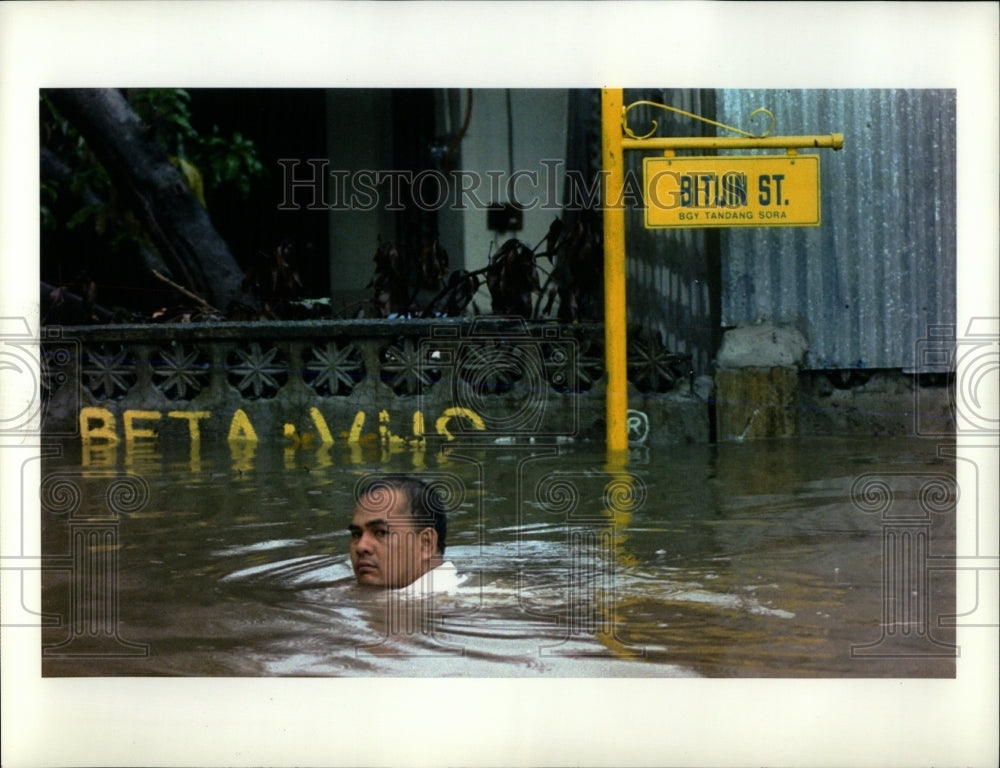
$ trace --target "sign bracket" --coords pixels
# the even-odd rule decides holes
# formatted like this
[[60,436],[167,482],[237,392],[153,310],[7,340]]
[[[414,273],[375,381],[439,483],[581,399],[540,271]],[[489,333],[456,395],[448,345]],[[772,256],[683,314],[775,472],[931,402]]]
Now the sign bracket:
[[[762,115],[769,119],[769,124],[763,132],[754,134],[672,106],[645,100],[640,100],[623,107],[621,112],[622,150],[657,150],[672,151],[686,149],[699,150],[828,148],[838,150],[843,147],[844,138],[842,134],[787,136],[771,136],[775,123],[774,115],[764,107],[754,110],[749,116],[751,121]],[[653,137],[659,126],[655,118],[650,121],[651,129],[643,135],[637,135],[628,124],[629,111],[641,106],[657,108],[703,122],[736,134],[738,137]]]
[[741,129],[723,124],[693,113],[668,105],[646,100],[640,100],[630,104],[623,109],[622,118],[623,131],[628,138],[640,140],[647,139],[653,136],[658,128],[658,123],[655,119],[651,120],[651,130],[642,136],[636,135],[628,126],[628,112],[637,107],[644,106],[656,108],[682,115],[749,138],[760,138],[767,137],[773,129],[775,122],[773,114],[765,108],[759,108],[750,114],[751,121],[759,115],[766,115],[770,120],[769,127],[761,134],[752,134]]

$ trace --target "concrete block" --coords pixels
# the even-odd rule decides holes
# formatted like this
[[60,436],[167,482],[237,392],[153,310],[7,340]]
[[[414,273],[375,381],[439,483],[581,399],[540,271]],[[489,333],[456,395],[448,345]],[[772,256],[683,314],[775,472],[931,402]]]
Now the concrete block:
[[795,368],[771,367],[765,368],[719,369],[716,374],[717,433],[719,441],[795,436],[798,430],[798,372]]
[[738,328],[727,331],[724,335],[716,361],[717,368],[768,368],[779,367],[788,368],[801,366],[809,344],[804,335],[797,329],[791,326],[767,323]]

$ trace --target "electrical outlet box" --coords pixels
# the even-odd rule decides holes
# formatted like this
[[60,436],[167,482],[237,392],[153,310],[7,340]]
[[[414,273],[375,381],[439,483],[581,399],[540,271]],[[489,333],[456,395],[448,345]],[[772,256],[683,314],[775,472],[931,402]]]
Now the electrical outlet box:
[[487,211],[487,226],[489,230],[500,232],[509,232],[520,231],[523,227],[523,208],[515,203],[506,203],[504,204],[491,204]]

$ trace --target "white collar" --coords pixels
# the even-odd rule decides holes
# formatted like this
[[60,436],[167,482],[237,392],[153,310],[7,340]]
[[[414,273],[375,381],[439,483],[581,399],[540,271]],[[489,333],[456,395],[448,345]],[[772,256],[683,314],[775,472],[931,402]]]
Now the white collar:
[[408,597],[425,597],[434,594],[449,593],[453,592],[468,579],[468,575],[459,575],[455,566],[451,561],[445,561],[438,566],[425,573],[416,581],[401,590]]

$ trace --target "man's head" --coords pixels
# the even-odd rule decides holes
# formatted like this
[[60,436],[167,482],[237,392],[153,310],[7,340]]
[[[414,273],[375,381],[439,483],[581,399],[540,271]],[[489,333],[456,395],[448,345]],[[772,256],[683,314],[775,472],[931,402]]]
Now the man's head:
[[446,519],[444,504],[438,491],[419,480],[405,475],[387,474],[369,478],[360,486],[351,522],[348,528],[351,535],[350,555],[357,582],[362,585],[401,588],[412,583],[441,562],[445,547]]

